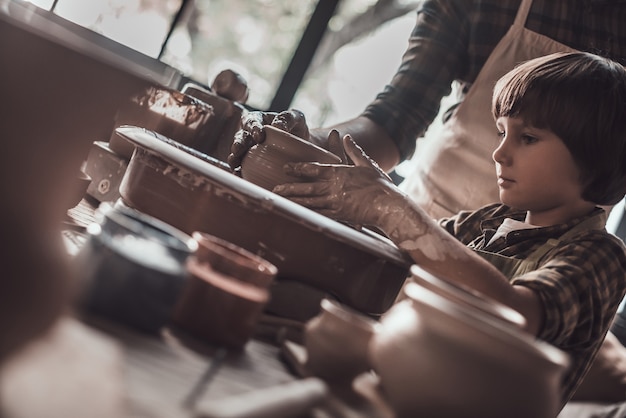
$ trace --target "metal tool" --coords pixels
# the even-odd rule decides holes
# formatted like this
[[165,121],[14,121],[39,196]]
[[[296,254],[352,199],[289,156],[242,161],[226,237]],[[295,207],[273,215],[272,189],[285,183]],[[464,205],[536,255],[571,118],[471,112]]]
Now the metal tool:
[[228,350],[224,348],[219,348],[216,352],[205,371],[196,383],[189,394],[183,401],[183,407],[190,410],[195,408],[197,401],[206,391],[210,383],[217,373],[228,353]]

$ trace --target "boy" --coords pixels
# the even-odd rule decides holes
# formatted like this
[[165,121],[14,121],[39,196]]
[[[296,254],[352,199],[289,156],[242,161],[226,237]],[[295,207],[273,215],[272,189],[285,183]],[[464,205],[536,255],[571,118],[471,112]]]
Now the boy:
[[573,361],[562,386],[562,405],[568,401],[588,369],[602,342],[626,289],[626,253],[622,242],[604,230],[606,214],[598,205],[611,205],[621,200],[626,190],[626,70],[618,63],[587,53],[557,53],[526,62],[505,75],[495,86],[492,109],[500,139],[493,153],[501,202],[435,222],[418,206],[394,186],[372,160],[347,135],[343,140],[344,150],[355,165],[290,164],[285,169],[293,175],[310,178],[310,182],[277,186],[275,192],[331,217],[355,224],[372,226],[384,231],[395,244],[409,253],[418,265],[441,277],[467,285],[519,311],[527,318],[527,331],[567,352]]

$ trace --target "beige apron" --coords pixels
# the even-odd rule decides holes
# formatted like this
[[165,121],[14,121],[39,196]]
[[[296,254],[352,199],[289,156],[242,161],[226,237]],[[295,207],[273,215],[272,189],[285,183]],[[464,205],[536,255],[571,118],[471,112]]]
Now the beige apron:
[[530,256],[525,259],[519,259],[479,250],[473,250],[479,255],[495,267],[505,276],[510,280],[518,276],[537,269],[540,259],[549,251],[560,243],[566,241],[581,232],[589,230],[603,229],[606,221],[605,217],[598,215],[587,219],[573,227],[562,235],[557,239],[550,239],[544,244],[535,250]]
[[547,37],[528,30],[524,27],[533,0],[522,0],[514,23],[507,33],[500,41],[488,58],[464,99],[441,130],[428,135],[420,139],[416,154],[411,164],[413,168],[400,187],[434,218],[446,217],[465,209],[475,209],[490,203],[499,202],[494,163],[491,157],[498,143],[495,124],[491,111],[491,101],[494,84],[497,80],[516,65],[527,60],[559,51],[573,51],[572,49]]

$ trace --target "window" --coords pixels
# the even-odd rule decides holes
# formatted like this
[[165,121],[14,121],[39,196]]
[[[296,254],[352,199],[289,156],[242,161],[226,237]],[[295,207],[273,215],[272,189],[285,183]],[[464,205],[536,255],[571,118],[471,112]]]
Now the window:
[[[36,5],[153,58],[160,60],[177,69],[188,78],[208,86],[219,71],[229,68],[241,73],[248,83],[250,90],[248,103],[251,107],[265,110],[271,107],[285,75],[310,21],[321,5],[327,9],[319,24],[323,25],[329,20],[330,33],[348,25],[350,21],[378,3],[400,8],[393,2],[370,0],[92,0],[29,0]],[[414,17],[415,2],[396,2],[404,4],[405,19],[393,19],[395,30],[382,25],[376,36],[394,36],[399,39],[375,43],[359,38],[355,46],[350,46],[353,66],[347,67],[341,63],[333,65],[333,59],[312,60],[313,69],[287,87],[287,97],[281,103],[302,109],[313,127],[322,124],[338,115],[338,107],[342,108],[340,115],[353,114],[361,110],[388,81],[399,63]],[[377,60],[375,68],[368,64],[368,71],[360,71],[358,67],[360,60],[370,56],[372,45],[380,49],[375,53],[385,53],[385,58]],[[346,82],[361,83],[361,89],[346,90]],[[314,44],[306,45],[311,53],[318,45],[319,39],[313,39]],[[372,32],[381,22],[375,22],[364,32]],[[346,81],[346,71],[358,76]],[[346,110],[346,106],[354,106],[353,110]],[[355,99],[346,103],[349,96]]]

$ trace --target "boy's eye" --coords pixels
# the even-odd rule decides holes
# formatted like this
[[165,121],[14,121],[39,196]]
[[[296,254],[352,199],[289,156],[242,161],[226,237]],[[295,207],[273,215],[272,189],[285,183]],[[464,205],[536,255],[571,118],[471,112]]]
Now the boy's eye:
[[504,138],[506,134],[506,132],[499,130],[497,132],[497,136],[500,138]]
[[522,135],[522,139],[523,143],[530,144],[537,142],[537,138],[533,136],[529,135]]

